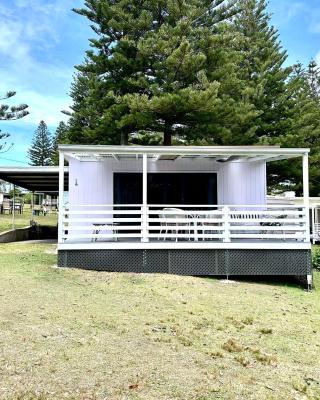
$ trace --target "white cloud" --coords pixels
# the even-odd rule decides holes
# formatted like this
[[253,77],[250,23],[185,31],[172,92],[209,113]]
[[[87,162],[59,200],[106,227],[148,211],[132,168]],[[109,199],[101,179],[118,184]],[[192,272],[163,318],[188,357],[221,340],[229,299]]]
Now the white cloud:
[[[15,143],[13,148],[3,156],[13,159],[25,160],[27,147],[29,148],[34,131],[41,120],[46,122],[52,133],[60,121],[69,118],[60,112],[71,104],[71,100],[68,94],[74,71],[73,65],[81,62],[86,48],[89,35],[89,28],[86,22],[71,12],[71,7],[79,7],[83,5],[83,0],[0,0],[0,94],[9,90],[17,91],[17,95],[5,101],[6,104],[15,105],[26,102],[29,106],[30,115],[20,120],[1,124],[0,129],[11,134],[10,140]],[[10,161],[0,159],[0,164],[8,164]]]
[[29,55],[29,45],[24,41],[22,39],[23,32],[22,31],[22,24],[12,21],[7,21],[5,22],[1,21],[0,28],[0,55],[13,59],[18,60],[26,59]]
[[315,60],[319,66],[320,64],[320,51],[316,54],[315,59]]
[[70,99],[66,94],[56,95],[50,95],[50,93],[42,93],[15,85],[13,83],[10,85],[5,85],[0,82],[0,89],[1,93],[5,93],[9,89],[13,89],[17,91],[17,95],[6,101],[6,104],[15,105],[23,103],[28,104],[30,114],[20,121],[26,124],[38,124],[41,120],[45,120],[48,125],[55,126],[62,120],[66,121],[67,117],[60,111],[66,109],[70,103]]
[[25,91],[23,94],[27,100],[29,107],[30,114],[24,118],[24,123],[38,124],[41,120],[45,120],[46,124],[50,126],[55,126],[62,120],[66,121],[67,117],[60,112],[68,107],[69,98],[65,97],[55,97],[48,95],[43,95],[35,92],[29,91],[31,92]]
[[313,18],[311,18],[311,21],[309,27],[309,31],[312,33],[320,34],[320,16],[313,16]]
[[273,19],[279,27],[280,26],[281,26],[289,24],[292,20],[306,11],[307,11],[307,8],[304,2],[300,1],[283,0],[282,2],[275,2],[274,7],[276,7],[276,11],[273,15]]
[[10,104],[28,103],[31,114],[22,120],[25,124],[38,124],[41,119],[45,120],[48,125],[56,125],[59,121],[67,119],[60,111],[67,108],[71,101],[67,94],[69,90],[73,72],[73,67],[65,65],[61,59],[56,61],[53,54],[47,54],[48,49],[58,43],[63,32],[55,24],[57,20],[70,11],[71,5],[75,1],[65,1],[59,0],[43,3],[38,0],[15,0],[16,10],[0,5],[0,92],[11,90],[17,91],[17,95],[11,100]]

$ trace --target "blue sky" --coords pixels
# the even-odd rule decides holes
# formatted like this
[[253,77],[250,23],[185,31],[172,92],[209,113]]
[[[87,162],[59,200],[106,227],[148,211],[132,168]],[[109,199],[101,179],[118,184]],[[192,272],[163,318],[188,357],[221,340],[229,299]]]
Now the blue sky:
[[[6,154],[0,154],[0,166],[9,165],[27,165],[26,151],[30,144],[34,131],[42,118],[47,122],[49,129],[53,132],[60,120],[67,120],[61,112],[62,109],[67,109],[71,102],[68,94],[74,71],[74,66],[82,62],[85,51],[88,47],[88,39],[92,34],[86,19],[72,12],[72,7],[79,7],[83,4],[83,0],[1,0],[0,5],[0,93],[10,90],[17,90],[17,95],[10,100],[10,104],[25,103],[29,104],[30,115],[20,121],[0,122],[0,129],[11,134],[9,141],[15,144]],[[279,31],[281,43],[288,52],[288,63],[292,64],[298,61],[307,64],[312,57],[320,61],[320,0],[269,0],[269,10],[272,14],[272,22]]]

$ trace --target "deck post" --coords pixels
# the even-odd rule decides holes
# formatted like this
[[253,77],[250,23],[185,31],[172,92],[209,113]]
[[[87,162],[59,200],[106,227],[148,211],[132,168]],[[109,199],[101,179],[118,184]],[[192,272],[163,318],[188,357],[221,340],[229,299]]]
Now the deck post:
[[303,154],[303,198],[305,213],[305,218],[306,218],[305,222],[306,230],[305,242],[310,242],[310,224],[309,209],[310,205],[309,194],[309,165],[308,154],[307,152]]
[[315,231],[315,208],[313,204],[311,210],[312,210],[312,214],[311,219],[312,219],[311,223],[312,223],[311,227],[312,237],[312,243],[315,244],[316,244]]
[[16,209],[15,195],[16,187],[14,183],[13,185],[13,201],[12,218],[12,229],[15,230],[15,207]]
[[34,191],[32,191],[31,200],[31,220],[33,220],[34,214]]
[[59,154],[59,204],[58,225],[58,243],[60,243],[64,240],[62,238],[63,236],[63,217],[64,209],[63,211],[64,205],[64,155],[61,151]]
[[147,195],[147,155],[145,152],[143,155],[143,180],[142,191],[143,189],[142,198],[143,202],[142,207],[142,242],[148,242],[148,227],[147,229],[148,221],[148,216]]

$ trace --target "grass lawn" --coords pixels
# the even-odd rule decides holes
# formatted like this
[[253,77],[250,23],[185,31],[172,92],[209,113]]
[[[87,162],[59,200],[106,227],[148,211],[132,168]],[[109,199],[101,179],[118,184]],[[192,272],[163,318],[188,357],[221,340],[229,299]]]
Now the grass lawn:
[[[30,220],[33,219],[41,225],[56,225],[58,217],[57,214],[53,214],[44,216],[42,214],[38,216],[31,216],[31,210],[26,205],[23,214],[15,214],[15,224],[16,228],[20,228],[25,227],[30,225]],[[0,233],[5,231],[12,230],[12,214],[5,213],[7,214],[0,214]]]
[[[53,399],[104,399],[209,400],[216,399],[303,400],[320,399],[320,291],[308,293],[299,287],[284,282],[275,284],[243,281],[227,284],[215,279],[158,275],[109,273],[55,268],[54,245],[46,244],[17,243],[0,245],[0,399],[38,400]],[[316,286],[320,286],[320,273],[315,273]]]

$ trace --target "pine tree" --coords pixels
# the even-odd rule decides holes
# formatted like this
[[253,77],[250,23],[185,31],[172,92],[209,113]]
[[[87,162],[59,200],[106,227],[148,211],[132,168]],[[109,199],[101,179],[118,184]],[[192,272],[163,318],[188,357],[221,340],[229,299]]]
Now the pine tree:
[[[30,113],[27,111],[28,105],[24,104],[21,104],[17,106],[11,106],[3,104],[0,104],[0,120],[15,120],[20,119],[24,117]],[[13,91],[10,91],[0,97],[0,101],[8,99],[12,97],[17,93]]]
[[51,165],[52,145],[51,135],[49,131],[45,122],[41,121],[38,126],[35,132],[32,142],[31,146],[28,151],[28,157],[30,161],[30,165],[39,166],[46,166]]
[[[27,110],[28,106],[26,104],[22,104],[18,106],[11,106],[3,104],[0,104],[0,121],[7,121],[20,119],[24,117],[30,113]],[[13,91],[9,91],[0,97],[0,101],[8,99],[14,96],[17,93]],[[6,142],[0,144],[0,152],[4,152],[8,151],[11,146]],[[8,133],[4,133],[0,131],[0,141],[7,139],[10,135]]]
[[[9,144],[9,147],[7,142],[2,142],[4,143],[0,144],[0,153],[7,152],[9,150],[10,146]],[[0,142],[10,137],[11,136],[7,133],[4,133],[0,131]]]
[[52,145],[51,162],[54,165],[59,165],[59,158],[58,145],[64,143],[66,139],[68,130],[68,128],[65,122],[61,121],[58,126],[56,130],[52,141]]
[[[287,126],[286,132],[279,137],[271,139],[270,144],[277,144],[286,147],[303,147],[311,149],[310,156],[310,196],[320,196],[320,97],[316,93],[313,83],[320,79],[319,69],[313,63],[314,79],[310,79],[310,65],[306,71],[300,63],[294,67],[294,69],[288,84],[291,95],[290,99],[291,105],[288,111]],[[298,195],[302,194],[301,162],[297,162],[297,160],[289,160],[278,163],[271,163],[268,168],[269,172],[269,183],[272,188],[278,187],[282,191],[289,188],[296,191]]]
[[287,53],[282,48],[279,39],[279,33],[270,23],[270,16],[267,11],[267,0],[241,0],[241,5],[242,11],[235,17],[235,24],[236,30],[243,36],[239,48],[243,55],[241,62],[241,68],[239,71],[243,80],[246,82],[246,94],[257,110],[257,117],[252,120],[257,139],[263,137],[275,137],[284,133],[287,127],[286,121],[288,106],[288,99],[290,96],[286,82],[289,76],[292,71],[292,67],[284,67],[284,63],[287,58]]
[[320,69],[316,62],[313,60],[311,60],[308,66],[308,70],[306,72],[307,79],[311,90],[312,95],[315,99],[320,97]]
[[[202,127],[201,121],[209,121],[220,101],[218,98],[219,84],[211,73],[218,64],[220,72],[224,70],[218,58],[221,54],[225,60],[229,58],[218,49],[216,53],[212,47],[217,37],[223,36],[232,39],[228,33],[229,24],[222,25],[222,21],[229,19],[237,12],[236,1],[215,0],[191,1],[155,0],[86,0],[85,8],[75,11],[89,19],[98,38],[90,40],[92,50],[87,52],[86,61],[78,67],[79,73],[75,79],[71,92],[74,103],[72,107],[73,113],[70,122],[71,141],[77,140],[77,129],[80,142],[126,144],[132,135],[162,135],[164,144],[170,144],[173,135],[181,134],[186,137],[193,136],[195,126]],[[223,51],[228,52],[230,44],[224,46]]]

